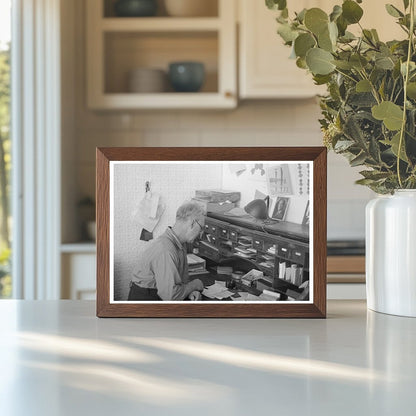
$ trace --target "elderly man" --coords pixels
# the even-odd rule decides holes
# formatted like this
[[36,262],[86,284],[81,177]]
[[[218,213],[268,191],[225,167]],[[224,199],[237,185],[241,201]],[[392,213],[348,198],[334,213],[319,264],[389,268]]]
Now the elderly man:
[[168,227],[164,233],[152,242],[148,246],[141,254],[139,260],[139,268],[133,275],[128,300],[138,300],[142,301],[157,300],[182,300],[186,299],[197,300],[204,287],[200,279],[189,281],[186,249],[184,244],[191,242],[202,232],[204,223],[204,211],[198,204],[191,202],[186,202],[178,208],[176,215],[176,221],[173,227]]

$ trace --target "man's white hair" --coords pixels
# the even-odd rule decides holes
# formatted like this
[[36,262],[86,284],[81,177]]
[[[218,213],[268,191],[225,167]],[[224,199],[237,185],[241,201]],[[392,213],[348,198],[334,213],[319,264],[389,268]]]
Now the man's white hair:
[[203,208],[198,203],[194,202],[184,202],[178,209],[176,213],[176,220],[183,221],[187,220],[188,219],[196,219],[201,217],[205,215],[205,212]]

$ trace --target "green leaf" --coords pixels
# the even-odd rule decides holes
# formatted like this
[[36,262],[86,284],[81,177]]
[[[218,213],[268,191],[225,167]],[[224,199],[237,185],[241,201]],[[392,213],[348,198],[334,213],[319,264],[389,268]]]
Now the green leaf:
[[398,9],[394,6],[390,4],[386,4],[385,7],[388,13],[392,16],[397,18],[402,17],[405,15]]
[[292,27],[288,24],[280,24],[277,31],[278,33],[286,43],[289,43],[295,40],[298,35],[298,32],[292,29]]
[[304,23],[309,30],[316,35],[318,35],[326,30],[328,21],[328,16],[322,9],[318,8],[312,8],[307,10],[305,14]]
[[306,55],[306,62],[310,71],[315,75],[316,74],[325,75],[331,73],[335,69],[335,65],[332,63],[333,59],[333,55],[329,52],[323,50],[319,48],[313,48],[308,51]]
[[361,92],[371,92],[371,83],[367,80],[366,79],[359,81],[356,85],[356,91],[360,93]]
[[[399,131],[397,134],[393,136],[392,140],[389,143],[389,144],[394,155],[397,157],[399,152],[400,135]],[[405,142],[403,139],[402,144],[402,145],[400,149],[400,156],[399,158],[404,161],[407,162],[409,161],[405,150]]]
[[375,60],[375,64],[378,68],[386,70],[393,70],[395,64],[392,58],[393,57],[378,56]]
[[329,75],[323,75],[315,74],[313,77],[313,79],[316,85],[321,85],[329,83],[331,80],[331,76]]
[[371,29],[371,31],[373,38],[376,42],[379,42],[380,41],[379,38],[378,34],[376,29]]
[[359,22],[363,14],[363,10],[355,1],[349,0],[345,0],[342,6],[343,11],[342,15],[349,24],[353,24]]
[[368,63],[366,59],[362,56],[358,54],[353,54],[355,55],[352,55],[349,61],[353,67],[359,70],[362,70]]
[[351,63],[347,61],[339,60],[333,60],[332,63],[338,68],[342,70],[350,70],[352,67]]
[[304,22],[305,15],[307,10],[305,7],[301,12],[297,13],[296,16],[297,20],[302,23]]
[[342,15],[342,7],[338,5],[334,5],[332,13],[329,16],[331,22],[335,22],[338,18],[338,17]]
[[296,63],[297,67],[301,68],[302,69],[308,69],[305,58],[303,57],[299,57],[296,59]]
[[338,140],[335,145],[334,147],[334,151],[339,152],[343,152],[347,150],[352,146],[354,145],[354,142],[349,140]]
[[379,104],[372,107],[372,113],[373,117],[379,120],[383,121],[384,125],[390,130],[395,131],[401,129],[403,115],[403,111],[400,106],[397,105],[390,101],[384,101]]
[[286,8],[287,4],[286,0],[265,0],[265,3],[268,8],[272,10],[282,10]]
[[304,58],[309,49],[313,48],[316,44],[316,42],[312,35],[308,33],[301,33],[295,40],[294,44],[294,48],[296,55],[296,56]]
[[350,160],[350,165],[351,167],[355,167],[363,164],[367,158],[366,154],[363,152],[354,158]]
[[405,10],[409,7],[409,0],[403,0],[403,2]]
[[411,82],[407,84],[407,96],[408,98],[416,100],[416,82]]
[[331,39],[329,31],[329,30],[328,26],[325,31],[321,32],[318,36],[318,44],[320,48],[325,50],[329,52],[333,52],[334,50],[334,45]]

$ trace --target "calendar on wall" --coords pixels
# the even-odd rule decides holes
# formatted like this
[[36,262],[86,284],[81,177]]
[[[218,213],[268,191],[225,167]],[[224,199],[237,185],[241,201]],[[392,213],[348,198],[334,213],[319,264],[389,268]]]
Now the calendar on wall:
[[281,165],[276,165],[267,169],[267,182],[269,194],[270,196],[285,195],[293,195],[293,190],[289,168],[288,164],[279,164]]

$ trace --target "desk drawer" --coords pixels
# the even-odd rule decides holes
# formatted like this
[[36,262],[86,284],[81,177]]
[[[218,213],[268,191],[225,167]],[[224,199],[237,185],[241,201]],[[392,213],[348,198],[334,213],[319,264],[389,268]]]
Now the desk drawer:
[[291,249],[290,254],[290,260],[298,264],[304,264],[306,255],[306,251],[304,248],[300,247],[295,247]]
[[219,235],[221,238],[228,239],[229,237],[229,233],[228,229],[227,229],[220,227],[219,230]]
[[218,227],[215,225],[208,223],[206,224],[205,225],[205,232],[216,236],[218,232]]
[[234,242],[237,242],[238,241],[239,233],[235,230],[229,230],[229,239]]
[[253,237],[253,248],[257,249],[258,250],[264,250],[264,242],[263,240],[256,237]]
[[285,258],[286,259],[291,260],[291,248],[286,245],[279,244],[278,246],[277,255],[279,257]]

